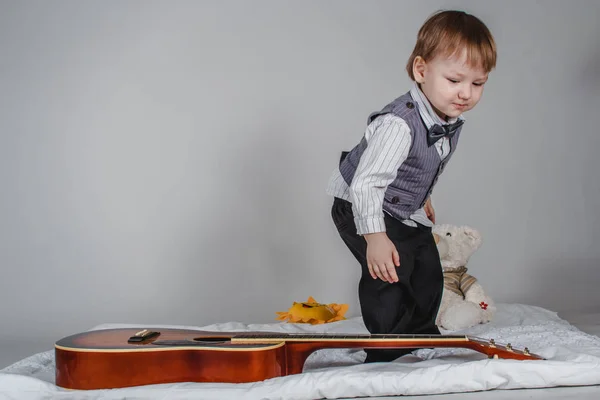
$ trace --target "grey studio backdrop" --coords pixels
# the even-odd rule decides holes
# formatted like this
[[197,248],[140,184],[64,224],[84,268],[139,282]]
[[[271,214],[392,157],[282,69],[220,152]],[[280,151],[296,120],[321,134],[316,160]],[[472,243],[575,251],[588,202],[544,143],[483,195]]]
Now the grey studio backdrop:
[[498,43],[499,59],[479,107],[467,114],[460,147],[433,194],[439,223],[467,224],[481,231],[485,243],[468,265],[495,301],[532,304],[557,311],[598,307],[600,303],[599,188],[600,33],[598,1],[310,1],[106,1],[0,2],[0,169],[1,351],[3,365],[52,346],[55,339],[108,322],[204,325],[219,322],[274,322],[275,314],[312,295],[319,301],[350,304],[348,316],[359,315],[357,292],[359,266],[338,237],[330,218],[330,200],[324,189],[341,151],[351,148],[363,134],[367,115],[411,88],[404,67],[421,24],[437,8],[458,8],[474,13],[488,24]]

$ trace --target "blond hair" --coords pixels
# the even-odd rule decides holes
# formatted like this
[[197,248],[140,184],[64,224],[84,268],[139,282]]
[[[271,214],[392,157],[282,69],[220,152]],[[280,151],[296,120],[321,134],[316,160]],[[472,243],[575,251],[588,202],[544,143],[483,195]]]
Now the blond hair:
[[414,81],[413,68],[414,61],[417,56],[422,57],[426,62],[440,55],[451,57],[458,50],[467,49],[467,61],[469,65],[483,68],[487,73],[495,68],[497,54],[495,40],[486,25],[479,18],[462,11],[438,11],[428,18],[418,32],[416,44],[406,66],[409,77]]

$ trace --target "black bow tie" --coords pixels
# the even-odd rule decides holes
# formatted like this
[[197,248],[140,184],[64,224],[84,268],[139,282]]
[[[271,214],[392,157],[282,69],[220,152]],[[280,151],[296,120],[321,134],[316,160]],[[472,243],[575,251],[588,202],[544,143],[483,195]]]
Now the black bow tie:
[[447,136],[450,138],[456,133],[457,129],[463,125],[464,120],[459,120],[452,124],[444,125],[435,124],[429,129],[427,139],[429,146],[433,145],[436,141],[445,136]]

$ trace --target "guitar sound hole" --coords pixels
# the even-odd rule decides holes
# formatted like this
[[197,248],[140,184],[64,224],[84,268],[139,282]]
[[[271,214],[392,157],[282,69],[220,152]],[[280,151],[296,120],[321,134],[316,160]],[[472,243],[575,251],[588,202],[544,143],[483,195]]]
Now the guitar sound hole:
[[192,339],[197,342],[214,343],[212,344],[219,343],[229,343],[231,339],[224,337],[200,337]]

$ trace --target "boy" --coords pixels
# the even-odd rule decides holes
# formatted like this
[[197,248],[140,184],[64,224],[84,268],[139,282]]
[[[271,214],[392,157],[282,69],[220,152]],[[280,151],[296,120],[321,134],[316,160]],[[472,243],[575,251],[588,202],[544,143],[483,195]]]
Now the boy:
[[[430,229],[436,220],[430,197],[439,176],[456,149],[464,120],[462,113],[474,108],[481,98],[483,86],[496,63],[496,45],[490,31],[478,18],[461,11],[444,11],[433,14],[419,30],[416,44],[405,68],[414,84],[409,92],[397,98],[381,110],[370,115],[364,137],[351,151],[342,153],[342,158],[329,183],[327,192],[334,197],[332,217],[340,236],[363,268],[358,290],[362,316],[366,327],[373,334],[440,334],[435,321],[443,290],[443,278],[439,255]],[[413,349],[394,349],[390,350],[367,350],[366,362],[389,361],[408,353]]]

